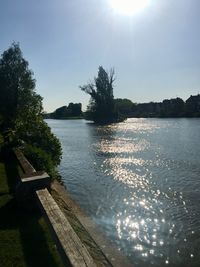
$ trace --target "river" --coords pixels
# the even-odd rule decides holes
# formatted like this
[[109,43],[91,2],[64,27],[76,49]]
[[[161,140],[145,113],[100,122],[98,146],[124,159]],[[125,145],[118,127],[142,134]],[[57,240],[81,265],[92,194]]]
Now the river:
[[125,254],[136,267],[159,266],[195,267],[200,266],[200,119],[184,119],[129,119],[125,122],[106,126],[97,126],[83,120],[47,120],[47,122],[61,142],[63,151],[63,158],[59,168],[65,184],[72,197],[76,200],[87,214],[101,227],[108,237],[114,241],[119,249]]

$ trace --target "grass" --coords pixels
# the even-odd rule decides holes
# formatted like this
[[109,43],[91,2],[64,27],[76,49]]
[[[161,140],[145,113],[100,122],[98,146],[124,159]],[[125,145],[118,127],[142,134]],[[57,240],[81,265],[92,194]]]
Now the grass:
[[53,267],[63,267],[63,265],[48,228],[38,209],[30,212],[24,211],[19,208],[14,197],[15,188],[18,178],[18,166],[13,158],[9,160],[0,159],[0,267],[38,267],[42,266]]

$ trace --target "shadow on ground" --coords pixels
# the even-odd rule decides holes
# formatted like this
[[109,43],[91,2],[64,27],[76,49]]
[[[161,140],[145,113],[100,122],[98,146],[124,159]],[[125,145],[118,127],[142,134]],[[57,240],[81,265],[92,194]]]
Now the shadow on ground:
[[63,266],[54,243],[51,239],[50,233],[44,220],[41,215],[39,210],[25,211],[19,208],[14,197],[14,195],[16,184],[19,180],[18,166],[17,166],[15,158],[13,156],[9,156],[5,161],[0,159],[2,167],[4,164],[4,169],[1,173],[5,173],[5,176],[1,175],[0,180],[4,179],[6,186],[9,189],[0,192],[0,257],[0,267],[8,267],[12,266],[19,267],[28,266],[32,267],[39,266],[49,266],[47,267]]

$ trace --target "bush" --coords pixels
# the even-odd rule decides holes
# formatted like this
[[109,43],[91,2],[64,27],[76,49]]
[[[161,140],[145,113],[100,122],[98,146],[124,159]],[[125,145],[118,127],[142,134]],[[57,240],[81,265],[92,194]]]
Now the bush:
[[54,177],[56,174],[55,168],[50,156],[43,150],[40,148],[39,148],[29,144],[25,146],[24,151],[23,149],[24,154],[36,170],[39,171],[45,170],[50,176]]
[[32,124],[27,126],[23,124],[20,128],[17,129],[16,138],[16,140],[23,140],[23,142],[27,144],[31,144],[34,147],[40,148],[43,151],[49,156],[54,165],[54,166],[58,166],[60,163],[62,155],[62,150],[61,145],[58,139],[51,131],[50,127],[42,120],[38,120],[37,122],[32,122]]

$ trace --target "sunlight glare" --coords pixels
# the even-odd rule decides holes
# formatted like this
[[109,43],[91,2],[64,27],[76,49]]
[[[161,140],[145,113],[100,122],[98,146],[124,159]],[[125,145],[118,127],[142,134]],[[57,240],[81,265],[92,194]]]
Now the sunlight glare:
[[148,5],[150,0],[109,0],[112,8],[115,12],[126,15],[133,15],[137,13],[143,9]]

